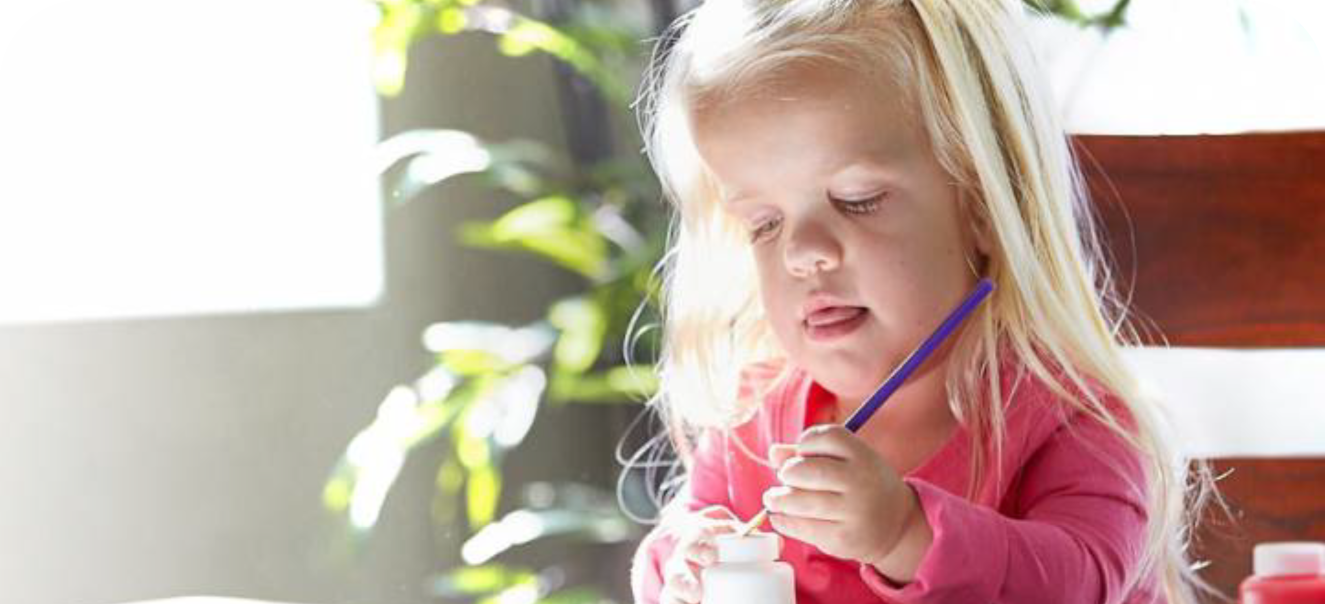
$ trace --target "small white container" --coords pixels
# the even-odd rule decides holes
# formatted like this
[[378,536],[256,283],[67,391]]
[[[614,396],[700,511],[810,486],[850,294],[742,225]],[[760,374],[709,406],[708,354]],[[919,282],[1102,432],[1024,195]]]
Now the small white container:
[[777,561],[779,546],[778,536],[771,533],[757,533],[744,537],[734,534],[715,536],[718,559],[718,563],[703,570],[702,577],[703,593],[702,604],[795,604],[794,574],[790,565],[784,562]]

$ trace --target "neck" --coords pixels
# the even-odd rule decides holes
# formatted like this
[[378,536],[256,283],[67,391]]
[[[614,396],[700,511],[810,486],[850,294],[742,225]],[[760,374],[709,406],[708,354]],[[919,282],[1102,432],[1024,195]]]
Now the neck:
[[[944,379],[947,355],[932,360],[924,365],[905,382],[862,428],[889,426],[889,430],[905,427],[911,430],[946,427],[955,420],[949,407]],[[873,391],[856,400],[834,395],[838,422],[845,422]]]

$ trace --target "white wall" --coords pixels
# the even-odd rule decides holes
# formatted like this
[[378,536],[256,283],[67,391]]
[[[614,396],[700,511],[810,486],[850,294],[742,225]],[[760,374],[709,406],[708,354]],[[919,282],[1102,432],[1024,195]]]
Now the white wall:
[[[473,183],[457,182],[386,215],[387,292],[379,306],[367,311],[280,313],[0,327],[0,602],[31,604],[97,604],[188,594],[215,594],[300,602],[424,603],[422,581],[452,544],[434,543],[427,515],[433,467],[423,461],[407,465],[397,492],[388,499],[378,531],[355,558],[336,546],[334,525],[321,515],[321,484],[349,438],[368,421],[390,386],[419,376],[429,362],[418,336],[430,322],[465,318],[524,322],[540,316],[543,301],[571,286],[565,275],[510,256],[459,249],[448,238],[458,219],[494,216],[510,200],[494,200]],[[384,133],[419,127],[458,127],[500,140],[519,134],[560,141],[549,68],[542,58],[514,61],[498,56],[487,39],[427,41],[417,50],[406,95],[383,106]],[[525,296],[492,296],[499,284],[520,283]]]

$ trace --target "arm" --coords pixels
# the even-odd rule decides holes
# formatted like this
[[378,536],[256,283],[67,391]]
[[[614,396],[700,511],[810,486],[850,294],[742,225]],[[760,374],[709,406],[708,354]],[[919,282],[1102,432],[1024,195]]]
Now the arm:
[[679,525],[685,515],[715,506],[730,510],[725,463],[725,439],[719,432],[707,432],[696,449],[685,486],[660,514],[659,522],[642,541],[634,556],[631,573],[631,586],[635,604],[658,604],[663,585],[662,569],[675,547]]
[[913,581],[901,587],[874,568],[862,564],[862,576],[876,594],[897,602],[955,603],[960,602],[1047,602],[1116,603],[1127,596],[1122,591],[1136,572],[1143,549],[1147,519],[1144,491],[1144,473],[1137,454],[1103,426],[1093,422],[1079,421],[1070,429],[1063,427],[1048,439],[1023,468],[1017,500],[1021,518],[1009,518],[992,509],[971,503],[920,479],[905,480],[915,491],[923,512],[924,527],[916,530],[919,541],[908,562],[914,566]]

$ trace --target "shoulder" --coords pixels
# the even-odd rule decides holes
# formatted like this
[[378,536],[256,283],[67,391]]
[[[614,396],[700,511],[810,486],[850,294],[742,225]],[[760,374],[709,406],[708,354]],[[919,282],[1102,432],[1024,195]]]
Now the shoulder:
[[1022,472],[1031,475],[1056,475],[1080,484],[1097,483],[1127,486],[1133,497],[1139,497],[1145,481],[1146,453],[1137,447],[1139,437],[1131,408],[1122,397],[1106,388],[1096,380],[1086,380],[1099,405],[1093,408],[1086,405],[1080,389],[1060,384],[1057,388],[1031,375],[1026,375],[1015,399],[1009,401],[1008,438],[1021,444],[1020,464]]
[[1058,383],[1053,384],[1028,372],[1011,381],[1016,385],[1009,389],[1005,421],[1008,452],[1015,457],[1008,460],[1023,470],[1056,468],[1068,472],[1100,464],[1108,467],[1110,473],[1136,479],[1144,475],[1147,452],[1138,447],[1144,437],[1138,430],[1133,409],[1121,395],[1108,389],[1099,380],[1085,379],[1085,386],[1090,395],[1059,376],[1054,376]]
[[1006,398],[1005,409],[1009,431],[1018,430],[1044,438],[1063,432],[1091,428],[1108,428],[1135,435],[1137,426],[1132,408],[1120,394],[1111,390],[1098,380],[1087,376],[1082,377],[1085,386],[1078,386],[1061,373],[1052,374],[1047,380],[1026,370],[1004,371],[1002,382]]

